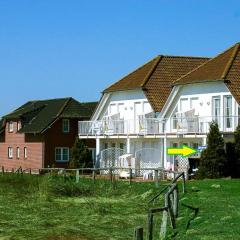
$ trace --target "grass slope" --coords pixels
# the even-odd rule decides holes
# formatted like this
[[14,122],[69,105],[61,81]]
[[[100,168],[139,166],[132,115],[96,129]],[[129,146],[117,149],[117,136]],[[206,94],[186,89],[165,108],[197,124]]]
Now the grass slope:
[[[53,178],[38,176],[19,176],[5,175],[0,177],[0,240],[27,239],[47,239],[51,240],[60,239],[77,239],[81,240],[100,239],[133,239],[133,232],[135,227],[139,225],[146,227],[146,220],[149,198],[158,192],[163,185],[159,188],[155,187],[154,183],[134,183],[130,186],[125,182],[118,182],[114,190],[108,181],[97,181],[94,186],[90,180],[82,178],[78,185],[71,181],[65,181],[61,178]],[[240,181],[236,180],[206,180],[204,181],[191,181],[187,183],[187,194],[183,196],[180,205],[180,215],[177,222],[178,229],[175,236],[173,231],[170,228],[168,238],[181,239],[239,239],[240,233],[239,223],[240,221],[240,214],[239,210],[240,204],[239,197]],[[182,203],[199,209],[198,215],[191,221],[193,217],[193,211],[183,206]],[[155,234],[159,232],[160,215],[155,224]]]

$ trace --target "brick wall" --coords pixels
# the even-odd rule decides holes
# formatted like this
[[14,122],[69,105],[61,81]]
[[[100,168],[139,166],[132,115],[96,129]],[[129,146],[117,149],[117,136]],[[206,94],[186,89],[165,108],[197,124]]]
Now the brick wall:
[[[19,168],[20,166],[25,169],[26,168],[42,168],[43,158],[44,143],[42,142],[25,142],[25,134],[23,134],[17,133],[17,122],[13,122],[13,132],[9,132],[8,129],[8,124],[6,125],[5,134],[5,141],[0,143],[0,166],[4,166],[6,169]],[[8,148],[12,146],[13,152],[13,157],[11,158],[8,157]],[[24,147],[26,147],[27,151],[27,158],[24,158]],[[17,150],[18,146],[20,150],[20,156],[18,160],[17,156]]]

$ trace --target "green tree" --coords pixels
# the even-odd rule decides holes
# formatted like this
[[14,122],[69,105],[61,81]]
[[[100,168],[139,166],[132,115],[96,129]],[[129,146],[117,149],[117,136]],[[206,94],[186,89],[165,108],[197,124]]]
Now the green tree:
[[71,158],[69,166],[72,168],[87,167],[92,167],[92,158],[90,152],[87,147],[85,140],[81,139],[80,139],[77,137],[73,146],[71,150]]
[[239,177],[239,171],[237,171],[240,164],[240,124],[239,124],[236,129],[234,133],[234,137],[235,151],[235,159],[234,174],[233,172],[234,177]]
[[224,148],[224,141],[222,136],[219,130],[218,124],[216,122],[212,122],[210,126],[210,128],[209,132],[207,136],[207,148],[202,152],[200,160],[200,165],[198,173],[198,177],[201,178],[218,178],[223,176],[224,174],[224,168],[226,164],[226,156]]

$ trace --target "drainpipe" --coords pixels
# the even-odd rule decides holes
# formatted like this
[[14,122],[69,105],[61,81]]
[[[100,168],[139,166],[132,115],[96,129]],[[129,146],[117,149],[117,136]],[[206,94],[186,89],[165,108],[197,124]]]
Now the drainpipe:
[[100,153],[100,138],[96,138],[96,158],[94,164],[94,168],[98,166],[100,163],[100,156],[101,158]]

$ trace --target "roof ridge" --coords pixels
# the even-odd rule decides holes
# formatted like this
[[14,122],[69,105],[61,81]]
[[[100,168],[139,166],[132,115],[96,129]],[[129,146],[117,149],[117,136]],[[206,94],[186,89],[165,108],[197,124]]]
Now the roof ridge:
[[152,75],[154,71],[158,65],[161,60],[162,60],[163,56],[161,55],[160,55],[156,57],[155,62],[151,68],[148,73],[145,77],[142,84],[141,83],[141,87],[144,87],[149,80],[151,75]]
[[165,57],[180,58],[188,58],[203,59],[211,59],[212,57],[197,56],[189,56],[175,55],[166,55],[163,54],[159,56]]
[[[214,57],[210,59],[196,68],[195,68],[191,71],[182,76],[175,81],[174,80],[173,85],[186,76],[187,76],[196,71],[203,66],[204,66],[215,59],[228,51],[232,48],[235,47],[236,44],[228,48],[224,51],[218,54]],[[218,80],[222,80],[224,79],[220,79]]]
[[240,44],[239,42],[235,44],[235,49],[233,51],[232,55],[229,60],[225,68],[221,77],[221,78],[225,80],[226,77],[229,72],[232,65],[234,61],[239,50]]
[[60,109],[56,116],[57,119],[62,113],[68,104],[72,99],[72,97],[68,97],[70,98],[67,98],[65,102],[61,108]]
[[151,59],[145,63],[140,66],[141,67],[136,67],[134,70],[127,74],[121,77],[120,80],[119,80],[116,82],[115,82],[107,87],[107,88],[104,89],[103,93],[108,89],[124,79],[125,78],[133,74],[138,71],[144,67],[148,64],[152,62],[153,61],[154,61],[158,58],[159,58],[160,55],[157,55],[157,56]]

